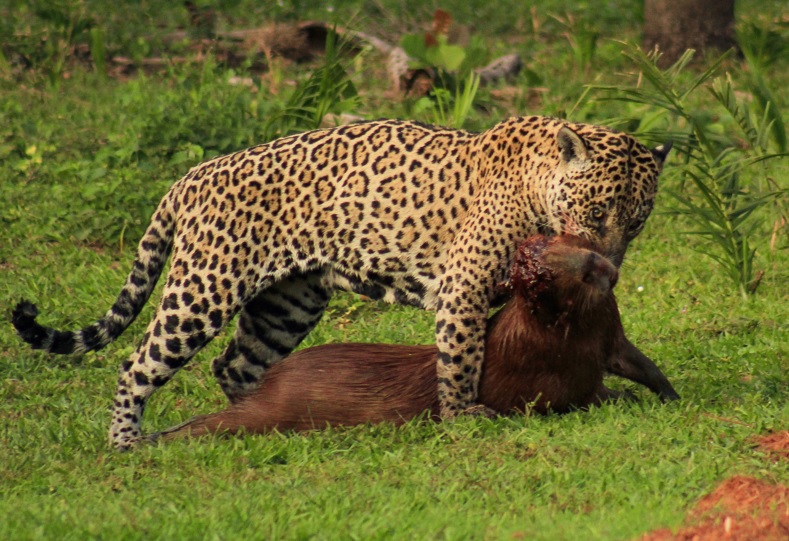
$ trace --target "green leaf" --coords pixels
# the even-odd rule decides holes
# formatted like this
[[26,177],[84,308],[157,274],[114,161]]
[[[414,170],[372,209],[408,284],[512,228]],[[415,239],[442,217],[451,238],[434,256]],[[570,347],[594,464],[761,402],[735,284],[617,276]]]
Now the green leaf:
[[459,46],[442,43],[441,40],[438,46],[428,48],[425,55],[429,63],[448,72],[453,72],[457,70],[463,62],[466,56],[465,50]]
[[427,61],[426,52],[427,52],[427,48],[424,37],[420,35],[408,34],[401,37],[400,45],[407,55],[412,58],[425,62]]

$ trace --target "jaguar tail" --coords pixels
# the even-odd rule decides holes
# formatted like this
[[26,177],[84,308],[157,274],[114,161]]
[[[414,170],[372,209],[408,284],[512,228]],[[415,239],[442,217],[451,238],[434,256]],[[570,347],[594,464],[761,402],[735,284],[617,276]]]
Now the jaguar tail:
[[80,354],[102,348],[117,338],[135,319],[150,296],[170,254],[174,235],[175,219],[172,191],[160,203],[152,218],[140,242],[132,268],[122,289],[115,302],[104,316],[93,324],[76,331],[63,331],[41,325],[36,320],[38,313],[37,307],[31,301],[21,300],[12,311],[12,323],[18,335],[34,349],[38,349],[57,354]]

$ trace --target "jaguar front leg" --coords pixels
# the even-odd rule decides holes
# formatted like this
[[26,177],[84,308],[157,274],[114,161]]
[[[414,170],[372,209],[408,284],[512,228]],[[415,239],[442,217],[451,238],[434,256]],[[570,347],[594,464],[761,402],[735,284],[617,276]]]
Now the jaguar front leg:
[[442,281],[436,313],[436,344],[439,351],[437,366],[439,406],[441,418],[450,419],[462,414],[495,416],[495,412],[477,402],[480,377],[484,362],[486,323],[491,301],[497,290],[496,285],[503,281],[512,262],[516,245],[517,231],[493,231],[490,216],[500,216],[502,212],[483,212],[481,219],[472,216],[455,240]]
[[436,343],[439,350],[437,367],[438,385],[437,391],[440,407],[440,416],[444,419],[450,419],[463,414],[495,416],[495,411],[477,403],[480,376],[484,359],[484,346],[486,323],[486,302],[476,302],[469,305],[449,299],[444,301],[440,299],[436,317]]

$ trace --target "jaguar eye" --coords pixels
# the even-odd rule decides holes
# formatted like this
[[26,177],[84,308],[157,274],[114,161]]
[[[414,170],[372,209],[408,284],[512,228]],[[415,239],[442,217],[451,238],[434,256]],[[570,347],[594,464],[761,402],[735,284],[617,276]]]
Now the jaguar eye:
[[603,208],[598,206],[596,206],[591,208],[589,212],[589,216],[592,220],[597,221],[601,221],[605,216],[605,212]]

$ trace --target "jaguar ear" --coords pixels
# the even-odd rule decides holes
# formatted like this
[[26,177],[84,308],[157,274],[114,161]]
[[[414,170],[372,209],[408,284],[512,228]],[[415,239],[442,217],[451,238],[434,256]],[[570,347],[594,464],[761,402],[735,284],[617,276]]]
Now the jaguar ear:
[[651,149],[652,154],[658,161],[662,165],[665,161],[666,157],[673,146],[673,141],[670,140],[664,144]]
[[585,160],[589,158],[589,151],[585,142],[582,137],[568,127],[564,126],[558,132],[557,140],[561,153],[562,160],[568,163],[577,160]]

